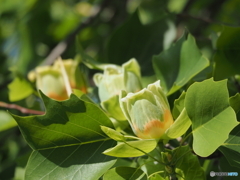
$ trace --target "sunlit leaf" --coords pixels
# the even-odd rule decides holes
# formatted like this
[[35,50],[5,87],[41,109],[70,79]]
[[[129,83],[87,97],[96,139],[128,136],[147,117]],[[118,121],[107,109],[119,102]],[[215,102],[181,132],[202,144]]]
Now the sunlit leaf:
[[9,98],[11,102],[12,100],[12,102],[21,100],[27,97],[32,94],[34,90],[33,89],[30,83],[26,81],[26,80],[22,78],[17,77],[8,85],[9,91]]
[[183,91],[179,98],[174,101],[174,106],[172,112],[174,120],[175,119],[178,117],[184,108],[184,104],[185,96],[186,95],[185,91]]
[[238,92],[237,94],[231,97],[230,96],[229,102],[231,106],[234,110],[237,114],[238,113],[240,109],[240,95]]
[[208,156],[214,152],[218,147],[224,143],[227,139],[230,132],[238,123],[236,119],[236,115],[233,109],[229,104],[229,97],[227,88],[226,84],[227,80],[216,82],[211,79],[209,79],[199,83],[195,83],[191,86],[189,88],[186,94],[185,103],[186,110],[188,115],[192,122],[193,138],[193,149],[195,152],[197,154],[204,157]]
[[108,136],[113,139],[117,141],[124,141],[125,139],[125,138],[121,133],[116,131],[116,130],[103,126],[101,126],[102,131]]
[[153,64],[156,74],[161,81],[163,81],[162,84],[168,93],[168,95],[172,94],[186,84],[192,78],[199,73],[209,65],[209,61],[202,55],[196,44],[194,37],[190,33],[186,41],[184,36],[174,45],[167,50],[163,51],[157,56],[153,56]]
[[157,144],[156,140],[141,140],[137,141],[132,141],[122,142],[118,143],[115,147],[108,149],[105,152],[104,150],[104,154],[111,156],[118,157],[136,157],[145,155],[147,153],[151,152],[157,145]]
[[17,126],[17,124],[15,120],[13,119],[11,115],[9,115],[6,111],[0,110],[0,132],[11,128]]
[[179,116],[174,122],[172,126],[170,126],[170,128],[165,132],[166,136],[172,139],[178,138],[179,137],[183,135],[188,129],[191,125],[191,121],[188,116],[185,108],[184,108]]

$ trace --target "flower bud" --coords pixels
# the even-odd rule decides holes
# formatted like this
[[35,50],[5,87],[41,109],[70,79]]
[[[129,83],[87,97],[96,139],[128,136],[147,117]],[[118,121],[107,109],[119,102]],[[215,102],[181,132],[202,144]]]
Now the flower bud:
[[124,114],[127,118],[135,134],[139,137],[143,139],[159,139],[163,136],[165,132],[173,123],[173,119],[171,114],[169,105],[166,97],[160,85],[160,81],[151,84],[147,87],[136,93],[127,93],[123,91],[121,94],[120,106]]
[[61,101],[64,100],[68,99],[68,95],[66,89],[63,77],[62,76],[61,72],[59,69],[53,68],[50,66],[42,66],[44,67],[40,67],[36,68],[36,83],[37,89],[39,89],[45,94],[49,97],[53,99]]
[[[75,61],[71,59],[67,59],[67,60],[62,61],[68,77],[70,84],[71,88],[74,89],[78,89],[82,91],[83,93],[87,93],[87,89],[86,80],[84,75],[80,70],[78,67],[79,64],[78,61]],[[52,65],[58,69],[60,69],[60,65],[59,61],[55,61],[54,65]]]
[[[36,83],[37,89],[39,89],[50,98],[61,101],[69,98],[69,93],[67,93],[67,91],[66,87],[69,86],[70,92],[71,94],[71,89],[79,89],[85,93],[86,93],[86,82],[84,76],[80,71],[78,67],[78,62],[70,59],[62,61],[63,69],[62,71],[61,67],[61,62],[56,60],[53,66],[41,66],[36,68],[35,71],[31,71],[28,75],[28,77],[31,81],[35,81],[36,79]],[[67,83],[65,79],[64,81],[64,76],[63,70],[67,73],[65,73],[65,78],[67,75]]]
[[94,75],[94,81],[95,83],[98,87],[99,92],[99,96],[101,103],[102,107],[113,117],[116,119],[121,120],[126,120],[125,116],[123,114],[119,104],[119,95],[121,91],[121,90],[125,90],[127,92],[136,92],[142,89],[142,86],[140,80],[141,77],[140,72],[140,68],[136,60],[132,59],[122,65],[122,67],[115,65],[109,65],[105,67],[103,74],[102,73],[98,73]]
[[125,90],[127,92],[136,92],[142,89],[142,86],[140,80],[141,77],[140,72],[140,68],[136,60],[135,59],[131,59],[120,67],[116,65],[107,65],[104,70],[103,75],[102,73],[98,73],[94,75],[94,81],[97,86],[98,86],[99,90],[99,97],[101,101],[101,102],[107,100],[112,97],[120,94],[121,90]]

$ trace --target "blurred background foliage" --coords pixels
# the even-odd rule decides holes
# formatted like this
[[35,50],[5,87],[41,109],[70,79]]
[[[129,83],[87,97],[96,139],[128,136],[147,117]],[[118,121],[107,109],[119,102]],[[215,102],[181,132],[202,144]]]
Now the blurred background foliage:
[[[225,78],[230,78],[234,83],[230,87],[230,94],[234,94],[240,90],[239,79],[231,79],[235,75],[239,73],[239,58],[238,48],[240,44],[240,35],[238,26],[240,25],[240,0],[234,0],[81,0],[50,0],[46,1],[36,0],[0,0],[0,101],[10,103],[8,86],[16,77],[26,80],[28,72],[42,64],[50,64],[55,60],[48,57],[52,50],[62,41],[68,46],[64,52],[58,51],[55,55],[61,55],[63,59],[74,58],[76,54],[85,54],[96,62],[121,64],[134,57],[138,60],[141,66],[143,76],[150,76],[154,74],[152,63],[152,57],[169,48],[171,44],[181,37],[185,32],[189,32],[195,37],[198,46],[206,57],[210,59],[212,65],[204,71],[218,80]],[[20,134],[15,122],[7,112],[5,108],[0,108],[0,179],[23,179],[24,169],[30,150]],[[13,103],[33,109],[41,109],[36,97],[32,95],[24,99]],[[90,80],[97,70],[89,70],[88,75]],[[10,110],[13,114],[26,115],[16,110]],[[88,19],[100,9],[100,11],[92,20]],[[219,33],[223,31],[226,35],[218,39]],[[87,24],[83,28],[77,29],[83,23]],[[215,74],[211,74],[214,67],[220,67],[215,69]],[[83,51],[79,51],[79,43]],[[198,80],[201,80],[201,76],[197,76]],[[233,35],[229,40],[229,34]]]

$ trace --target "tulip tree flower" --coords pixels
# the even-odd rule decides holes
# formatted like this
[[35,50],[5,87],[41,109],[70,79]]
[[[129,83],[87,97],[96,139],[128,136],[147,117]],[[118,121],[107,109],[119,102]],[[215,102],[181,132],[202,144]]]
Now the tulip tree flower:
[[103,74],[102,73],[98,73],[94,75],[94,81],[97,86],[98,86],[99,92],[99,97],[101,102],[101,106],[113,117],[118,120],[126,120],[126,118],[123,114],[120,108],[119,101],[119,97],[121,90],[125,90],[127,92],[136,92],[142,89],[142,86],[140,80],[141,76],[140,71],[140,67],[136,60],[134,59],[130,59],[130,60],[122,65],[122,67],[114,65],[106,65]]
[[139,137],[143,139],[161,139],[166,131],[173,123],[173,119],[171,114],[169,105],[166,97],[160,85],[160,81],[155,82],[155,83],[148,85],[148,87],[141,90],[141,91],[134,93],[127,93],[122,90],[120,104],[122,110],[124,114],[127,118],[135,134]]
[[44,67],[40,67],[36,68],[36,72],[37,76],[36,79],[36,83],[37,89],[40,89],[44,94],[53,99],[61,101],[64,100],[68,99],[68,95],[66,89],[65,83],[61,73],[58,69],[50,67],[51,66],[46,66]]
[[[69,98],[69,94],[67,91],[67,86],[69,86],[71,92],[71,89],[77,89],[82,90],[85,94],[86,92],[86,85],[85,80],[83,75],[80,71],[78,67],[78,62],[70,59],[61,62],[63,66],[65,73],[65,75],[61,69],[61,65],[59,61],[56,61],[53,66],[42,66],[38,67],[33,71],[28,74],[28,78],[32,81],[36,81],[36,85],[38,90],[39,89],[50,98],[61,101]],[[64,74],[66,77],[66,79],[64,79]]]
[[[73,89],[78,89],[82,91],[83,93],[87,93],[87,89],[86,80],[84,75],[80,70],[78,67],[79,63],[78,61],[75,61],[71,59],[67,59],[67,60],[62,61],[67,74],[68,80],[69,78],[70,87]],[[59,69],[60,67],[59,61],[56,61],[53,66]]]

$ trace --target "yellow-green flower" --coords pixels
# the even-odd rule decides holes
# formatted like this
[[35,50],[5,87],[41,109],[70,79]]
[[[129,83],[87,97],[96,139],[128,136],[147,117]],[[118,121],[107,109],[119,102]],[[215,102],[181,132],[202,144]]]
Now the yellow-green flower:
[[[71,59],[67,59],[62,61],[67,74],[70,85],[72,89],[78,89],[85,93],[87,93],[87,85],[86,80],[84,75],[80,70],[78,66],[79,66],[79,62]],[[59,61],[56,61],[53,66],[54,67],[58,69],[60,69],[60,66]]]
[[[59,61],[55,61],[55,63],[51,66],[41,66],[37,67],[34,71],[32,71],[28,74],[28,78],[32,81],[36,81],[36,85],[37,89],[40,89],[44,94],[53,99],[61,101],[68,99],[70,94],[66,91],[68,86],[71,92],[71,89],[78,89],[84,92],[85,93],[87,92],[87,88],[85,79],[83,73],[81,73],[78,67],[78,62],[71,59],[67,59],[69,60],[64,60],[61,62]],[[63,69],[61,67],[61,63],[62,63]],[[64,76],[66,76],[65,80]]]
[[36,79],[36,83],[37,89],[40,89],[44,94],[53,99],[61,101],[64,100],[68,99],[68,95],[66,89],[65,83],[60,70],[56,68],[54,68],[50,66],[43,66],[45,67],[40,67],[36,68],[36,72],[37,76]]
[[98,86],[99,96],[101,103],[102,107],[108,112],[110,113],[110,115],[116,119],[121,120],[126,120],[126,119],[122,112],[120,108],[119,101],[119,97],[121,90],[125,90],[127,92],[136,92],[142,89],[142,87],[140,79],[141,78],[140,71],[140,67],[136,60],[132,59],[122,65],[121,67],[116,65],[107,65],[104,70],[103,75],[102,73],[98,73],[94,75],[94,81],[97,86]]
[[135,134],[139,137],[143,139],[160,139],[164,134],[167,129],[173,124],[173,120],[168,102],[166,97],[160,85],[160,81],[151,84],[147,87],[136,93],[127,93],[122,90],[120,104],[122,110],[124,114],[127,118]]

